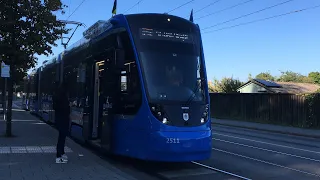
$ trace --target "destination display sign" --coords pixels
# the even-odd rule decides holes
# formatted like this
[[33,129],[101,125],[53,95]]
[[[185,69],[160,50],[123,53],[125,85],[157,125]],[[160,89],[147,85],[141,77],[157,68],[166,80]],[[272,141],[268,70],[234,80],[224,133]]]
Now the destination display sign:
[[178,32],[174,32],[169,30],[161,30],[149,28],[140,28],[140,39],[146,39],[163,40],[176,41],[188,43],[192,43],[193,42],[192,38],[193,38],[191,34]]

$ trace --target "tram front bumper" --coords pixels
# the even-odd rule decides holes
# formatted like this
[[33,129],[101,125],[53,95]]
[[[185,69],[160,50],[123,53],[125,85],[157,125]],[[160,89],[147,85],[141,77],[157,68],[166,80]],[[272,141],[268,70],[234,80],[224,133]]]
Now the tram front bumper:
[[184,162],[187,161],[204,160],[210,158],[212,149],[212,138],[211,131],[192,131],[186,132],[158,131],[160,132],[155,132],[151,134],[150,138],[151,144],[151,159],[155,160],[166,161]]

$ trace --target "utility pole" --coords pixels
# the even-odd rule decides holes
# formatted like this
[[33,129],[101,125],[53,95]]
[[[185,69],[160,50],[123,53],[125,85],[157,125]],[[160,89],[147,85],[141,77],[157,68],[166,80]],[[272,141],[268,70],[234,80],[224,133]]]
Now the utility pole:
[[10,65],[7,65],[3,62],[1,62],[1,77],[4,78],[5,82],[4,87],[4,96],[3,107],[4,119],[6,122],[6,132],[7,136],[11,136],[11,117],[8,118],[6,112],[7,114],[7,80],[10,76]]

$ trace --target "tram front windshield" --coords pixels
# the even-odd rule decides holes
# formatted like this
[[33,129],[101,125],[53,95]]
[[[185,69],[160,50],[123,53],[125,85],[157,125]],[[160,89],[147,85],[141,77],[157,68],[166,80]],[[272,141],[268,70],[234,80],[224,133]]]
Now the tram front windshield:
[[200,53],[200,37],[195,25],[179,18],[171,18],[173,22],[169,22],[168,18],[165,18],[165,22],[161,25],[161,20],[164,16],[156,16],[154,20],[158,22],[156,25],[149,20],[144,24],[141,18],[138,26],[131,22],[131,26],[141,65],[148,95],[149,101],[153,102],[166,101],[172,101],[185,102],[194,95],[193,102],[204,102],[204,97],[203,86],[200,80],[203,80],[202,65]]

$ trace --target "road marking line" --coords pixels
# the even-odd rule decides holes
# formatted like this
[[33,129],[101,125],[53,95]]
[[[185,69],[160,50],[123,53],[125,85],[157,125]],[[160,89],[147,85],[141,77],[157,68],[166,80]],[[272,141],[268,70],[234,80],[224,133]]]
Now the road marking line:
[[228,141],[220,139],[214,138],[213,139],[215,140],[224,142],[237,145],[251,148],[256,149],[257,149],[270,152],[276,153],[280,154],[294,157],[303,159],[317,162],[320,162],[320,160],[310,158],[302,156],[292,154],[288,153],[281,152],[273,150],[257,147],[244,144]]
[[283,168],[298,172],[305,174],[311,175],[313,176],[320,177],[320,175],[311,173],[309,172],[304,171],[288,167],[280,165],[266,161],[254,158],[253,158],[246,156],[230,152],[226,151],[220,149],[212,148],[214,150],[228,154],[229,154],[240,157],[248,159],[255,161],[256,161],[267,164]]
[[281,145],[272,143],[264,142],[250,139],[244,138],[233,136],[223,134],[217,133],[213,133],[211,134],[215,134],[217,135],[229,137],[237,139],[245,140],[259,143],[271,145],[281,147],[292,149],[303,151],[317,154],[320,154],[320,152],[309,150],[297,148],[290,146]]
[[192,161],[192,163],[206,168],[219,172],[230,175],[236,177],[246,180],[251,180],[251,179],[238,175],[232,173],[222,170],[209,166],[196,162]]

